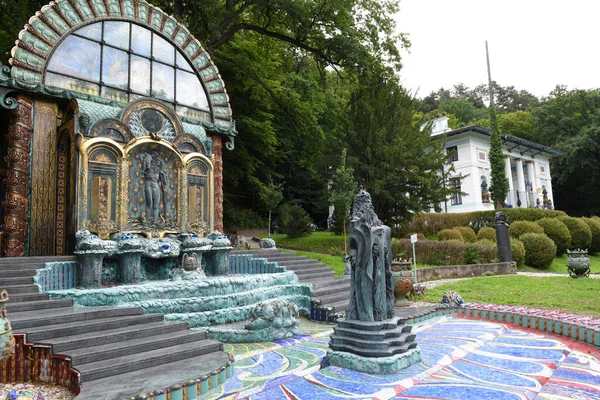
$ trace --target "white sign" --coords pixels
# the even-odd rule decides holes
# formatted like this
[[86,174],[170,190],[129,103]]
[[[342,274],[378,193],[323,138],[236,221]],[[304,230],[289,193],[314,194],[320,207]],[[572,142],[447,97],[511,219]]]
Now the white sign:
[[412,243],[416,243],[417,241],[417,234],[412,234],[410,238],[411,242]]

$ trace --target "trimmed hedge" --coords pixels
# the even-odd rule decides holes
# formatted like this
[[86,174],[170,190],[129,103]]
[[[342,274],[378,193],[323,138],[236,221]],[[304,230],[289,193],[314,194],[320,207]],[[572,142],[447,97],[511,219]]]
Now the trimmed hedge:
[[543,228],[545,234],[553,240],[557,248],[556,252],[556,256],[560,256],[566,252],[566,250],[570,248],[571,244],[571,235],[569,230],[567,226],[561,221],[557,218],[543,218],[535,222]]
[[510,238],[510,244],[512,256],[513,261],[516,262],[517,266],[521,266],[525,265],[525,259],[526,251],[523,242],[517,239]]
[[493,242],[496,242],[497,238],[496,237],[496,232],[495,228],[489,227],[482,227],[477,234],[477,237],[478,241],[485,239],[489,240]]
[[517,239],[521,236],[526,233],[533,233],[544,234],[544,229],[539,225],[534,222],[528,221],[516,221],[510,225],[509,230],[509,234],[511,238]]
[[[495,227],[495,212],[498,210],[490,210],[488,211],[482,211],[466,213],[426,213],[414,214],[411,222],[407,231],[420,232],[427,236],[432,235],[443,229],[449,229],[456,226],[469,226],[477,232],[484,227]],[[534,221],[546,217],[552,217],[567,216],[563,211],[539,209],[535,208],[511,208],[502,210],[506,216],[508,224],[517,221]]]
[[459,231],[455,229],[444,229],[439,232],[438,232],[437,236],[440,241],[457,240],[463,241],[463,237],[460,231]]
[[581,219],[572,217],[564,216],[559,218],[567,227],[569,229],[571,236],[571,244],[569,249],[589,249],[591,245],[592,239],[592,233],[590,227]]
[[476,243],[482,244],[488,246],[497,247],[497,246],[496,242],[488,239],[480,239],[482,240],[478,240]]
[[553,262],[556,252],[556,246],[552,240],[546,234],[530,233],[526,233],[518,239],[523,243],[525,251],[525,264],[531,267],[542,269],[547,269]]
[[589,253],[595,253],[600,251],[600,218],[596,217],[592,218],[587,218],[583,217],[585,218],[581,218],[589,227],[591,231],[592,235],[592,239],[591,244],[589,249]]
[[459,231],[461,234],[464,241],[469,243],[473,243],[477,241],[477,237],[473,229],[463,226],[459,226],[452,229]]
[[[479,263],[493,263],[498,261],[497,248],[486,244],[476,243],[467,243],[452,240],[448,241],[420,241],[415,244],[416,257],[419,264],[440,265],[460,265],[465,264],[465,261],[473,261],[476,252],[476,258]],[[399,254],[407,254],[412,255],[412,245],[409,239],[402,239],[400,240],[392,240],[392,253],[395,258]]]
[[[428,238],[424,235],[421,233],[416,233],[417,235],[417,240],[420,241],[424,240],[428,240]],[[415,233],[408,233],[403,236],[404,239],[410,239],[410,236]]]

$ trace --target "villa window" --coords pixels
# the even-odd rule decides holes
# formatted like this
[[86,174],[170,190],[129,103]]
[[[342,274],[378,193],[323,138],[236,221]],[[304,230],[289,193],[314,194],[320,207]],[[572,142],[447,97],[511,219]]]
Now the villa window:
[[461,178],[451,178],[449,181],[451,187],[455,189],[458,193],[453,194],[451,198],[451,205],[458,205],[462,204],[462,196],[460,192],[462,192],[461,185]]
[[448,157],[448,160],[452,162],[458,161],[458,155],[457,146],[454,146],[446,148],[446,152]]

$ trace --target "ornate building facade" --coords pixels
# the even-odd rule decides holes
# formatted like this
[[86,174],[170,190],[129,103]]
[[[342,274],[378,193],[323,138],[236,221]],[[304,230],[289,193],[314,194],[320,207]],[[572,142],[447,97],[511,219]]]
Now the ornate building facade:
[[104,238],[125,231],[157,237],[182,232],[202,233],[222,229],[222,149],[233,149],[236,132],[227,93],[216,66],[197,40],[171,16],[142,0],[57,0],[42,8],[21,31],[11,54],[10,66],[2,66],[0,72],[0,141],[2,186],[0,190],[2,229],[1,256],[65,255],[73,253],[76,230],[86,229]]

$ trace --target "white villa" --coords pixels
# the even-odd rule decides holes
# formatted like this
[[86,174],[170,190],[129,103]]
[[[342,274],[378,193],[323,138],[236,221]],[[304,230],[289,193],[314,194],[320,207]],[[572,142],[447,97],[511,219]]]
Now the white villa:
[[[422,125],[422,129],[432,122],[432,137],[446,136],[446,152],[454,166],[454,171],[450,172],[445,181],[450,185],[454,185],[469,196],[456,195],[429,211],[446,212],[468,212],[494,209],[487,189],[490,183],[491,168],[488,158],[490,147],[490,129],[474,125],[452,130],[448,126],[448,117],[442,116]],[[560,151],[513,136],[501,133],[505,157],[505,173],[509,183],[509,194],[507,198],[507,207],[522,207],[554,208],[554,202],[551,179],[550,158],[562,155]]]

